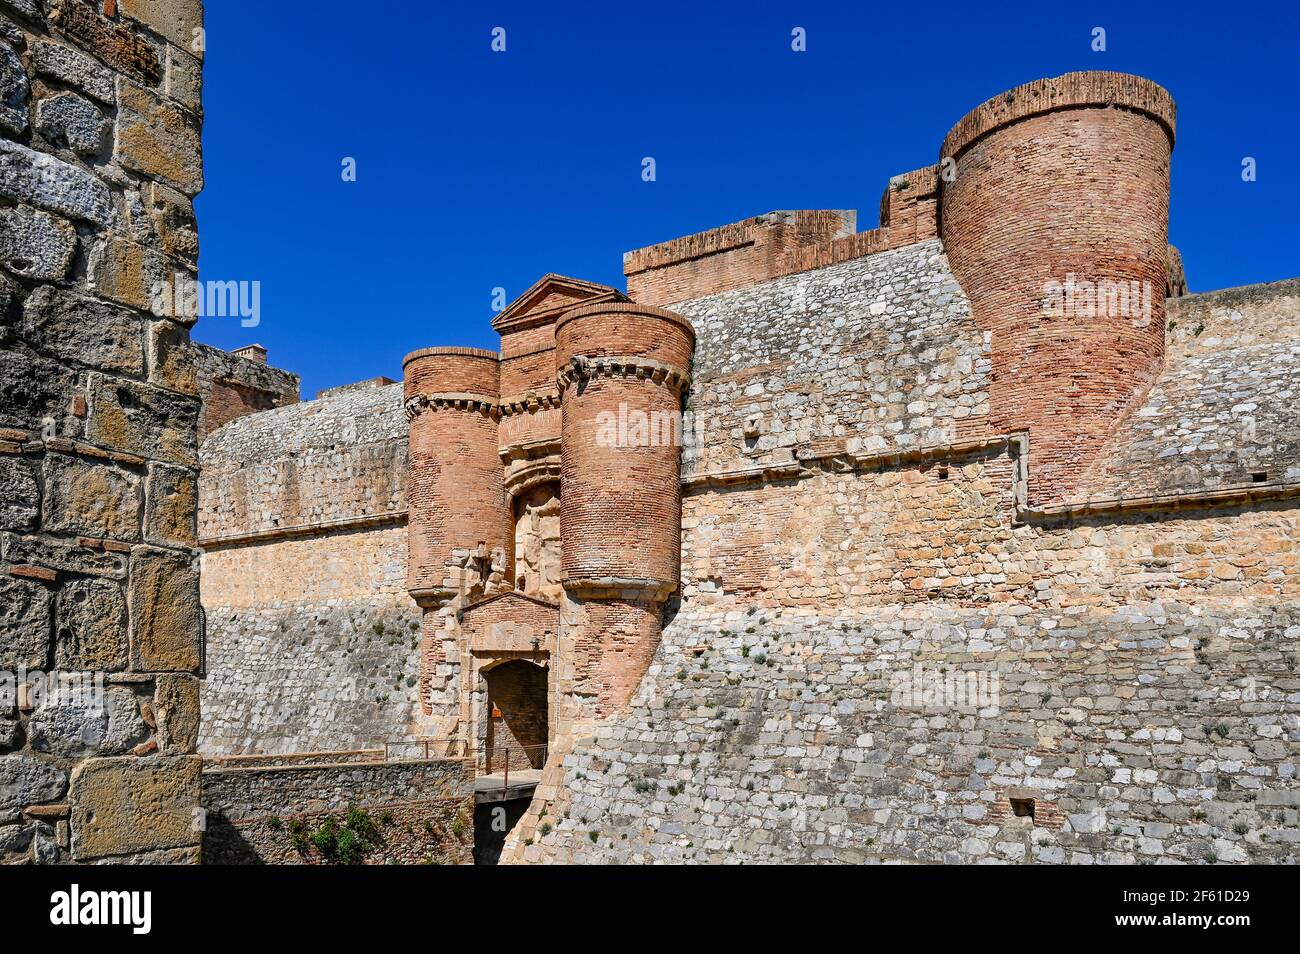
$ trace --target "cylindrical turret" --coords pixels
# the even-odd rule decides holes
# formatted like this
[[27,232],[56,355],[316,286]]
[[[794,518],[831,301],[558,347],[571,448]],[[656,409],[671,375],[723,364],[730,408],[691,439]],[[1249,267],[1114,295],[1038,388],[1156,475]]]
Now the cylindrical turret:
[[976,322],[992,335],[991,427],[1001,431],[1030,429],[1030,502],[1069,497],[1119,419],[1153,382],[1163,359],[1170,160],[1176,112],[1168,92],[1146,79],[1117,73],[1084,72],[1029,83],[986,102],[958,122],[944,142],[942,157],[941,233],[952,268],[971,302]]
[[562,396],[562,524],[564,584],[571,593],[605,587],[663,595],[675,589],[679,581],[681,500],[680,475],[682,393],[687,383],[695,333],[687,321],[668,311],[634,304],[603,304],[576,308],[559,318],[556,328],[557,375]]
[[410,440],[408,588],[416,598],[434,605],[456,595],[466,587],[466,573],[489,573],[494,550],[508,559],[510,531],[498,445],[499,360],[495,352],[469,348],[432,348],[413,352],[404,360],[404,392],[410,427]]

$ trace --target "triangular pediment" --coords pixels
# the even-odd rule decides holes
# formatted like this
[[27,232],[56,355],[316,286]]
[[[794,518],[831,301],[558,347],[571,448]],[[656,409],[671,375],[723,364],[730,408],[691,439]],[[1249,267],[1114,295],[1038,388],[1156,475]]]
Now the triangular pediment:
[[531,604],[551,610],[558,611],[558,603],[552,602],[542,598],[523,594],[513,590],[507,590],[482,599],[464,608],[461,613],[463,617],[495,603],[522,602]]
[[566,310],[584,304],[593,304],[609,301],[621,302],[627,300],[625,294],[610,286],[554,274],[547,274],[516,299],[492,321],[492,327],[501,333],[553,320]]

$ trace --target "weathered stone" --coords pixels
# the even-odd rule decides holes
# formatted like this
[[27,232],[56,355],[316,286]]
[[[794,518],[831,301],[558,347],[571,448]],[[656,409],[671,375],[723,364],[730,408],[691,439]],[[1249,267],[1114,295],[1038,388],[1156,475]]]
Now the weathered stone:
[[0,755],[0,810],[19,808],[41,803],[54,801],[61,797],[67,788],[67,774],[58,766],[25,754]]
[[0,125],[15,133],[21,133],[27,128],[28,120],[27,108],[30,88],[25,69],[17,52],[8,43],[0,43]]
[[58,281],[66,276],[71,265],[77,244],[76,231],[70,223],[45,213],[23,206],[0,209],[0,264],[11,271],[25,277],[45,281]]
[[15,672],[21,667],[38,670],[46,665],[50,642],[53,599],[49,588],[38,582],[3,574],[0,578],[0,669]]
[[200,35],[203,24],[203,0],[119,0],[119,10],[126,16],[133,18],[179,47],[197,52],[201,57],[203,48]]
[[65,145],[80,155],[95,155],[104,148],[111,125],[98,108],[88,100],[74,93],[64,92],[38,102],[36,128],[48,141],[56,145]]
[[62,29],[70,38],[116,69],[154,86],[160,81],[162,72],[158,55],[147,41],[133,33],[127,25],[106,20],[87,4],[69,1],[52,7],[49,14],[50,22]]
[[119,91],[119,112],[115,156],[123,166],[163,181],[192,196],[201,191],[203,182],[200,154],[199,130],[193,119],[147,90],[124,82]]
[[[0,558],[11,564],[35,565],[76,574],[122,580],[126,578],[127,554],[87,540],[68,540],[11,533],[0,533]],[[126,549],[126,544],[114,544],[118,547]]]
[[3,5],[32,20],[38,22],[44,17],[38,5],[37,0],[2,0]]
[[163,754],[190,754],[196,750],[201,716],[199,681],[193,676],[176,674],[166,674],[157,676],[154,700],[154,705],[157,718],[157,734]]
[[121,237],[112,236],[98,252],[92,265],[96,290],[103,296],[141,310],[150,310],[154,303],[155,292],[167,279],[166,265],[159,254],[151,248]]
[[35,826],[30,824],[22,824],[18,825],[7,825],[0,827],[0,856],[10,856],[26,852],[32,840],[35,830]]
[[198,404],[197,400],[141,384],[94,374],[89,382],[90,407],[86,430],[87,439],[93,443],[149,458],[191,466],[196,465]]
[[158,463],[150,464],[146,493],[144,532],[146,541],[167,546],[196,547],[197,480],[193,471]]
[[115,101],[115,85],[112,72],[92,58],[72,48],[51,41],[39,40],[34,45],[32,59],[37,73],[55,78],[78,88],[88,95],[107,105],[113,105]]
[[54,157],[43,154],[16,143],[0,139],[0,195],[101,225],[109,225],[113,218],[111,194],[106,184],[83,170]]
[[33,750],[63,758],[78,758],[124,754],[147,737],[149,732],[140,716],[136,698],[130,690],[120,687],[110,687],[104,691],[102,700],[93,698],[93,693],[70,693],[70,700],[43,704],[32,713],[28,723],[28,735]]
[[92,368],[138,375],[144,370],[142,347],[143,321],[136,314],[108,303],[44,285],[29,295],[24,306],[24,334],[32,345],[55,356]]
[[14,427],[39,433],[50,420],[58,433],[67,434],[68,410],[76,382],[74,374],[53,361],[14,351],[0,351],[0,426]]
[[199,576],[193,561],[184,555],[146,547],[136,547],[132,552],[129,597],[131,624],[130,656],[132,668],[144,672],[195,672],[201,665],[202,619],[199,595]]
[[166,94],[189,109],[197,112],[201,109],[202,67],[201,61],[175,47],[169,47],[167,53],[166,76]]
[[198,375],[188,329],[170,320],[164,319],[151,323],[149,340],[149,379],[152,384],[188,395],[199,396]]
[[56,664],[59,669],[67,671],[115,672],[126,668],[128,657],[127,615],[125,594],[120,584],[105,579],[76,579],[65,584],[58,593],[56,616]]
[[25,530],[31,528],[39,511],[40,493],[33,468],[22,456],[14,454],[0,454],[0,529],[11,530]]
[[[16,720],[0,717],[0,749],[12,748],[15,744],[19,737],[20,724]],[[0,709],[4,708],[3,704],[0,704]]]
[[192,201],[180,192],[158,183],[151,183],[149,195],[155,224],[163,244],[163,250],[166,255],[180,259],[191,264],[197,263],[199,251],[198,230]]
[[201,791],[200,775],[201,759],[196,756],[93,759],[75,769],[70,788],[72,851],[74,858],[83,859],[196,846],[200,843]]
[[42,523],[45,530],[121,540],[139,539],[140,477],[102,462],[51,453],[46,456],[44,470],[45,492]]

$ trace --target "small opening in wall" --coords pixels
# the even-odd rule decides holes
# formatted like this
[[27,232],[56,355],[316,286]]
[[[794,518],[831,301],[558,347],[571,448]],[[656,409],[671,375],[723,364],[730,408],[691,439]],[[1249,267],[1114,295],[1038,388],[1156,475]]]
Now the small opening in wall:
[[1013,814],[1016,817],[1028,818],[1033,821],[1035,813],[1035,803],[1034,799],[1028,798],[1010,798],[1010,802]]
[[1266,482],[1268,478],[1267,472],[1263,471],[1251,472],[1251,478],[1252,482],[1259,483]]
[[949,469],[947,465],[942,465],[937,468],[937,476],[939,480],[945,480],[949,479]]

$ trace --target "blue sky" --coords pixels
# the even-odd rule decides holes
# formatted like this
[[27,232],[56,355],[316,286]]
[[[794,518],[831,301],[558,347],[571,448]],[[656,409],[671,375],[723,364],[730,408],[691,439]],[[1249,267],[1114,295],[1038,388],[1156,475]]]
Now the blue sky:
[[[305,398],[319,389],[383,374],[399,379],[403,354],[430,345],[498,346],[489,324],[494,287],[513,298],[548,271],[623,287],[622,252],[777,208],[857,208],[859,230],[873,227],[887,177],[936,161],[944,134],[969,108],[1017,84],[1073,70],[1108,69],[1147,75],[1171,90],[1180,110],[1172,180],[1171,240],[1181,248],[1193,292],[1300,276],[1296,239],[1300,200],[1292,169],[1300,150],[1295,82],[1300,18],[1293,3],[1201,4],[991,4],[727,3],[498,4],[304,0],[264,4],[208,3],[204,141],[207,187],[197,201],[202,246],[201,279],[261,281],[261,324],[249,330],[232,318],[204,318],[194,337],[227,349],[259,340],[274,364],[302,374]],[[1243,183],[1240,164],[1246,155],[1257,159],[1258,181]],[[807,30],[807,52],[791,52],[791,29]],[[641,160],[656,158],[657,182],[641,181]],[[506,29],[506,53],[491,51],[492,29]],[[1092,52],[1092,29],[1106,29],[1107,51]],[[357,181],[342,181],[343,158],[356,159]]]

